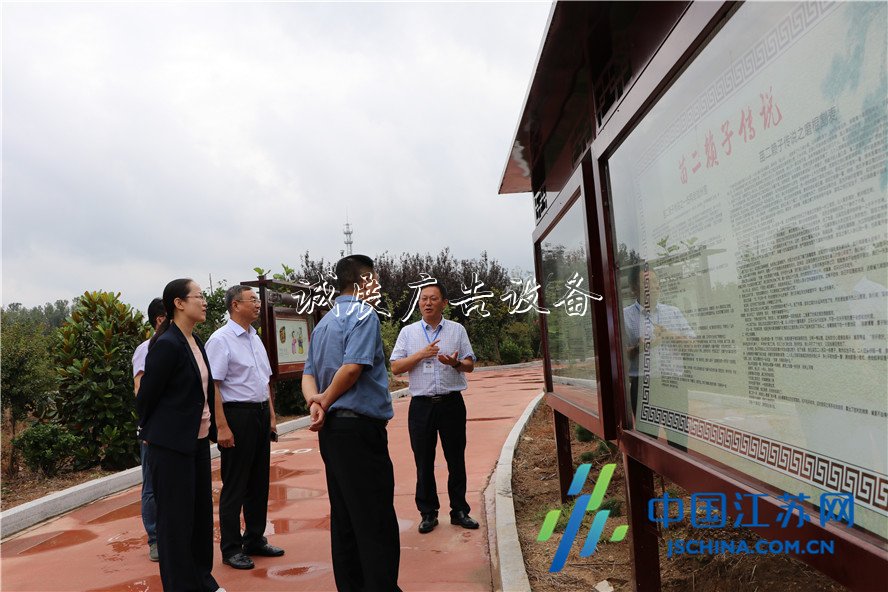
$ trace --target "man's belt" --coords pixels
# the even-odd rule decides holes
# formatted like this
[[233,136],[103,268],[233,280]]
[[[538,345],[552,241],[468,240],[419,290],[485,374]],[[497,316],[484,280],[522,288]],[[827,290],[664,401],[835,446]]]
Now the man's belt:
[[460,395],[462,391],[451,391],[451,392],[429,396],[416,396],[412,398],[415,400],[426,401],[434,403],[442,402],[446,400],[455,395]]
[[234,402],[223,402],[223,408],[233,408],[254,409],[259,410],[269,408],[269,400],[266,400],[262,402],[242,402],[238,401]]
[[379,423],[387,426],[388,420],[373,417],[361,414],[349,409],[332,409],[328,411],[328,416],[339,418],[349,418],[366,420],[372,422]]

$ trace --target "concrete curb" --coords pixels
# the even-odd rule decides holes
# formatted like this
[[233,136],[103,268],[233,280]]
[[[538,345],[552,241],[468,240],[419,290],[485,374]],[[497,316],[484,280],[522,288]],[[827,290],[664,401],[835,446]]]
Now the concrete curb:
[[409,388],[403,388],[398,390],[390,393],[393,400],[409,396]]
[[506,592],[530,592],[531,589],[525,568],[518,536],[512,492],[512,465],[516,447],[530,417],[542,400],[545,393],[539,393],[529,404],[512,429],[504,444],[492,478],[484,494],[488,516],[493,516],[494,528],[487,528],[491,553],[491,566],[494,589]]
[[[137,466],[117,473],[89,481],[20,505],[0,513],[0,539],[5,539],[10,536],[39,523],[107,496],[128,489],[142,482],[141,466]],[[278,427],[278,433],[282,435],[309,426],[310,420],[307,416],[282,423]],[[220,453],[216,446],[211,446],[211,459],[218,458]]]
[[[140,484],[142,480],[141,467],[137,466],[105,477],[92,480],[20,505],[0,513],[0,539],[5,539],[10,536],[37,524],[97,500]],[[278,425],[278,434],[283,435],[296,430],[306,428],[310,422],[309,417],[302,417]],[[409,388],[403,388],[391,393],[393,400],[409,396]],[[218,458],[219,452],[217,446],[211,446],[211,459]],[[500,367],[488,367],[483,369],[504,368]],[[521,367],[521,364],[510,367]]]
[[474,372],[493,370],[499,370],[522,369],[538,366],[542,369],[542,360],[534,360],[532,361],[519,363],[506,365],[486,366],[475,366]]

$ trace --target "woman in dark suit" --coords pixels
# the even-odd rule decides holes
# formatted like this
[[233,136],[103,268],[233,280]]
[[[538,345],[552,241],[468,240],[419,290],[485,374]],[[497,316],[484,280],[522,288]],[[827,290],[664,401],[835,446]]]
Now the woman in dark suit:
[[213,510],[211,489],[210,440],[216,441],[213,380],[202,342],[192,332],[194,326],[205,320],[207,306],[200,287],[188,278],[173,280],[164,288],[163,301],[167,316],[150,343],[145,370],[136,400],[142,439],[150,446],[151,472],[157,508],[157,531],[161,578],[165,591],[214,592],[221,589],[211,574],[213,562]]

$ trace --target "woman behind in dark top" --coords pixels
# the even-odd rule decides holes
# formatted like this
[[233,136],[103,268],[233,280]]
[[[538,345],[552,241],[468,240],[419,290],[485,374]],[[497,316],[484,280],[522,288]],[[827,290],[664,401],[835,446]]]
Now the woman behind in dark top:
[[189,278],[170,281],[162,295],[167,317],[152,339],[136,402],[142,439],[150,446],[151,471],[157,508],[157,541],[163,587],[168,591],[216,592],[221,589],[211,574],[213,559],[213,510],[211,493],[210,442],[216,440],[213,381],[203,344],[192,332],[193,326],[205,320],[207,304],[199,286]]

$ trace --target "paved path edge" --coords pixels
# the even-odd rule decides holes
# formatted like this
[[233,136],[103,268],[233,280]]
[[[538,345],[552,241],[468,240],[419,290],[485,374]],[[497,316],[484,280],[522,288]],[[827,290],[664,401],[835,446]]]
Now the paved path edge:
[[504,444],[493,475],[484,493],[487,516],[493,519],[493,527],[488,529],[488,540],[490,548],[492,579],[493,589],[505,592],[530,592],[531,588],[528,579],[518,536],[512,492],[512,469],[515,450],[531,416],[543,399],[544,393],[541,393],[531,401],[512,429]]
[[[137,466],[117,473],[85,482],[14,507],[0,513],[0,539],[4,539],[31,527],[87,504],[140,484],[142,480],[141,467]],[[281,423],[278,427],[278,433],[282,435],[307,427],[310,422],[307,416]],[[393,400],[409,395],[409,390],[405,388],[392,392]],[[211,450],[211,459],[219,457],[218,447],[213,446]]]
[[[137,466],[117,473],[82,483],[25,503],[0,513],[0,541],[31,527],[87,504],[137,485],[142,482],[141,467]],[[308,426],[309,422],[307,416],[283,423],[278,426],[278,433],[282,435]],[[523,368],[539,364],[539,361],[505,366],[480,367],[476,370],[497,370],[511,368]],[[409,396],[409,389],[403,388],[391,393],[393,399]],[[211,447],[211,458],[215,459],[220,455],[217,447]]]

